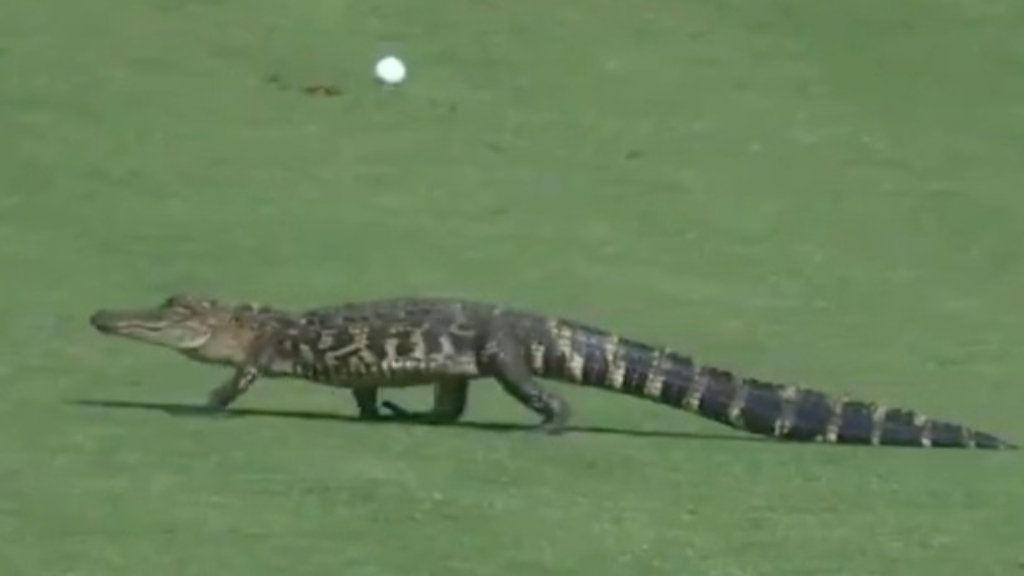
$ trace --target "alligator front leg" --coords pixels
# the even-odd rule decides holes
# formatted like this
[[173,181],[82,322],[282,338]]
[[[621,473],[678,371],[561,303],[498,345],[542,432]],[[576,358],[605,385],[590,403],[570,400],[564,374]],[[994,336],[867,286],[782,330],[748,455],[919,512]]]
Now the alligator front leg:
[[240,397],[250,390],[273,359],[276,352],[276,345],[280,336],[272,335],[254,344],[250,350],[246,362],[237,367],[233,375],[222,384],[209,391],[206,407],[210,412],[222,412]]
[[210,412],[222,412],[250,389],[259,377],[259,370],[254,366],[244,366],[237,369],[229,379],[209,392],[206,407]]

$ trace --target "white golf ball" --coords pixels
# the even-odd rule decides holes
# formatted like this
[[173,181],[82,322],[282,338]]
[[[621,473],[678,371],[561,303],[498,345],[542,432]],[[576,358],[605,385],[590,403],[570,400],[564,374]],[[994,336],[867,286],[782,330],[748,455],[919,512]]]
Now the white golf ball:
[[395,56],[388,56],[381,59],[376,63],[375,70],[376,76],[385,83],[390,84],[396,84],[403,81],[406,75],[406,68],[403,62]]

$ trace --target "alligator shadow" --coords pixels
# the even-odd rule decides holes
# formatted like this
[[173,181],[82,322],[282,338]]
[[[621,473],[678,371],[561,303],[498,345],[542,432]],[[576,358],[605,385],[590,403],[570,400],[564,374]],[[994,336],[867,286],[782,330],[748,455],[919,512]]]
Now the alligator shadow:
[[[75,405],[99,408],[159,411],[172,416],[189,416],[213,418],[259,417],[293,419],[311,421],[329,421],[363,425],[407,425],[432,426],[427,423],[398,420],[363,420],[353,415],[311,411],[234,408],[212,415],[201,406],[191,404],[79,399],[68,402]],[[566,432],[613,435],[632,437],[650,437],[713,441],[766,442],[772,439],[750,436],[663,431],[652,431],[600,426],[571,426],[566,426]],[[535,429],[534,425],[526,424],[471,421],[464,420],[446,426],[493,432],[514,432],[531,431]]]

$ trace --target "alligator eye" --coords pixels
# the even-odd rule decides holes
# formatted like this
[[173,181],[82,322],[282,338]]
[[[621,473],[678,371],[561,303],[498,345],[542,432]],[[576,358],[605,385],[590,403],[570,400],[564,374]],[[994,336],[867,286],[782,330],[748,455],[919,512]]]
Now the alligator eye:
[[186,307],[191,302],[191,298],[183,294],[175,294],[166,299],[161,306],[163,308],[173,308]]

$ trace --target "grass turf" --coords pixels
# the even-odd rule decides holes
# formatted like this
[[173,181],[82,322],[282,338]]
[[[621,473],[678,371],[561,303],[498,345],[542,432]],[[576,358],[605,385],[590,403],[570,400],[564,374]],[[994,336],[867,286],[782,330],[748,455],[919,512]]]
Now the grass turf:
[[[172,418],[158,410],[106,409],[75,404],[76,399],[187,403],[199,400],[225,374],[91,334],[84,318],[96,306],[147,304],[181,289],[299,306],[418,291],[505,301],[585,319],[751,374],[913,407],[1024,441],[1020,353],[1024,198],[1019,160],[1024,149],[1023,9],[1011,0],[863,2],[660,0],[626,2],[449,2],[9,0],[0,7],[0,175],[0,260],[6,279],[0,306],[0,573],[15,575],[417,575],[602,574],[817,575],[1021,573],[1024,467],[1018,454],[790,446],[755,441],[669,409],[553,384],[575,403],[579,432],[555,440],[487,424],[526,425],[535,419],[487,384],[471,398],[470,426],[442,429],[368,425],[310,416],[354,413],[348,396],[297,384],[259,387],[238,405],[264,413],[221,421]],[[391,48],[408,58],[411,80],[399,90],[381,92],[370,79],[373,58]],[[267,85],[271,73],[295,83],[338,83],[345,95],[321,100]],[[388,398],[418,405],[426,396],[406,391]]]

